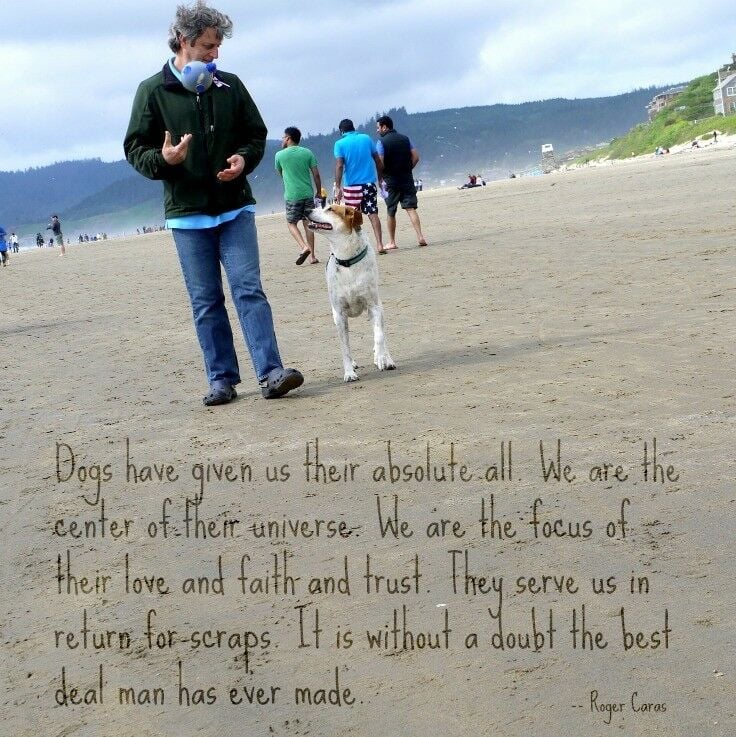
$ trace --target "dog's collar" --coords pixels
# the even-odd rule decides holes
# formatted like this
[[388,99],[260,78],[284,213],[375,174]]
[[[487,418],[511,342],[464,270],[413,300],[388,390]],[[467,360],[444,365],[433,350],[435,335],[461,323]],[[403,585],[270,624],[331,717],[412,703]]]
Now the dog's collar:
[[361,261],[366,255],[368,250],[368,245],[364,249],[355,256],[349,259],[340,259],[332,254],[336,261],[339,266],[349,267]]

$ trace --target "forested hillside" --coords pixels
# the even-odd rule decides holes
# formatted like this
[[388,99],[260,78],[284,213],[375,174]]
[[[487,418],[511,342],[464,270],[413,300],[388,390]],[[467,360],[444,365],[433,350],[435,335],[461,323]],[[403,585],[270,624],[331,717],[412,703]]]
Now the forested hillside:
[[[654,94],[664,88],[649,88],[611,97],[569,100],[557,99],[510,105],[481,106],[410,114],[403,108],[388,111],[394,120],[396,129],[410,136],[422,157],[417,173],[428,187],[462,182],[468,172],[478,173],[490,179],[508,176],[509,172],[532,168],[539,164],[541,144],[552,143],[558,153],[595,145],[621,135],[646,118],[645,107]],[[107,163],[97,160],[65,162],[20,172],[0,172],[0,222],[8,229],[32,231],[45,226],[51,213],[56,211],[61,217],[66,232],[103,229],[109,232],[163,223],[161,184],[141,178],[124,160]],[[272,168],[281,130],[272,130],[264,159],[250,178],[261,213],[282,209],[281,181]],[[301,142],[315,152],[327,189],[332,186],[334,162],[332,152],[337,133],[336,129],[329,134],[312,136]],[[360,129],[375,137],[375,122],[364,121]],[[152,223],[139,222],[143,212],[156,221]],[[106,215],[114,226],[104,227]]]

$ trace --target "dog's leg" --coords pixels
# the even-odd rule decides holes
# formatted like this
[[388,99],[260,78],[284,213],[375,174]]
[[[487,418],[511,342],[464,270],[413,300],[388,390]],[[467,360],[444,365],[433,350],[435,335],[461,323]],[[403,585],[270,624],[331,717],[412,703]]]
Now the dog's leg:
[[358,381],[359,378],[355,370],[356,365],[351,356],[349,341],[348,316],[344,313],[339,313],[333,309],[333,317],[338,333],[343,360],[344,374],[344,382],[351,382]]
[[384,329],[383,311],[381,303],[379,301],[370,308],[374,332],[374,363],[381,371],[395,369],[395,364],[388,351],[385,338]]

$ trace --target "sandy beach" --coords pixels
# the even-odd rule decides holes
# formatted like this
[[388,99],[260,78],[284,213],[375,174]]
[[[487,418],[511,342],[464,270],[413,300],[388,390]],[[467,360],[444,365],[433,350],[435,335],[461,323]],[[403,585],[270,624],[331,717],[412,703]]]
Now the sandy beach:
[[2,436],[2,734],[11,737],[230,737],[270,735],[447,736],[732,735],[734,720],[734,406],[736,149],[713,150],[492,183],[482,189],[423,191],[419,210],[430,248],[416,248],[407,217],[399,212],[398,251],[379,259],[388,343],[399,370],[380,373],[371,364],[371,325],[363,318],[351,322],[353,352],[362,367],[358,384],[345,385],[324,282],[327,242],[317,240],[321,266],[294,267],[296,250],[280,214],[259,218],[262,272],[284,361],[305,373],[305,386],[280,401],[261,400],[240,333],[235,333],[243,378],[237,401],[222,408],[203,408],[204,372],[173,244],[167,232],[103,242],[21,254],[0,275],[3,298],[0,432]]

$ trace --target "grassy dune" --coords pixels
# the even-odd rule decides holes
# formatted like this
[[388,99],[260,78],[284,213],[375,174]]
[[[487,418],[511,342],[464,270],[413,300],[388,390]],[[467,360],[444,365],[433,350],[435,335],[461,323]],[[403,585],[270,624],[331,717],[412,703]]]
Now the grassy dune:
[[736,134],[736,115],[726,116],[713,116],[712,91],[716,83],[716,75],[712,74],[694,79],[683,92],[651,121],[636,126],[624,137],[613,139],[608,146],[579,159],[581,163],[600,158],[620,159],[654,152],[658,146],[668,148],[699,138],[705,140],[711,139],[714,130],[729,134]]

